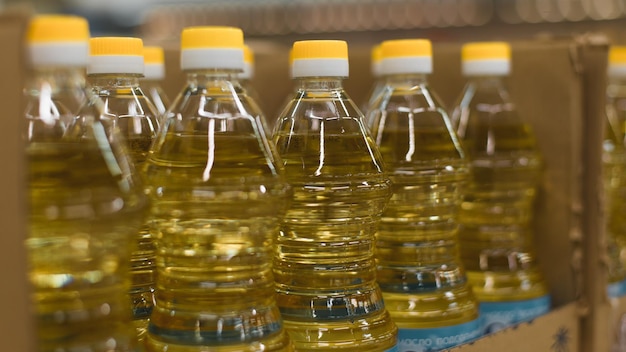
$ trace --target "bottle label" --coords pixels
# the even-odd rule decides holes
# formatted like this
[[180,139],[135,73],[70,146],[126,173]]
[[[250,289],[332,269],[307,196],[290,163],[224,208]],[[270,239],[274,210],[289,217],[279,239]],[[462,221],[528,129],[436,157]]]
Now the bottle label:
[[622,281],[609,284],[607,287],[607,295],[611,298],[618,298],[626,295],[626,280],[622,280]]
[[492,333],[521,322],[528,321],[549,312],[550,308],[550,296],[547,295],[534,299],[520,301],[498,302],[480,302],[480,312],[483,322],[483,330],[485,334]]
[[415,329],[399,329],[398,338],[398,352],[423,352],[438,351],[453,347],[473,340],[483,335],[479,318],[469,322],[457,325],[437,328]]
[[383,352],[397,352],[401,351],[399,350],[397,345],[393,347]]

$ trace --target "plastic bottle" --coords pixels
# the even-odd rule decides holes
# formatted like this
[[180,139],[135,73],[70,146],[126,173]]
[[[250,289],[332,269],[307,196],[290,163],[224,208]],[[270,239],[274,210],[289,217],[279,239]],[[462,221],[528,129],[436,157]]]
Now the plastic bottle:
[[381,46],[381,72],[386,78],[384,85],[368,112],[368,121],[372,122],[372,135],[380,149],[388,173],[392,182],[392,197],[383,214],[376,238],[377,277],[388,310],[399,329],[398,350],[408,352],[424,348],[428,351],[440,351],[469,341],[482,335],[477,302],[468,283],[459,255],[457,238],[458,226],[457,216],[463,188],[468,179],[468,163],[445,110],[428,84],[427,75],[432,74],[432,45],[427,39],[401,39],[384,41]]
[[613,308],[609,315],[609,320],[612,331],[611,336],[615,337],[613,344],[613,351],[626,351],[626,337],[624,328],[619,316],[624,307],[620,307],[620,299],[626,296],[626,225],[624,218],[626,208],[626,147],[625,143],[626,115],[626,46],[611,46],[609,52],[607,96],[606,109],[606,125],[603,146],[603,166],[605,210],[605,231],[608,253],[608,280],[607,293]]
[[183,29],[181,40],[181,67],[187,74],[187,83],[173,103],[168,116],[150,152],[145,170],[152,206],[151,215],[157,251],[157,276],[156,303],[150,321],[146,347],[148,351],[188,352],[193,351],[290,351],[292,347],[275,300],[272,272],[273,244],[289,193],[282,166],[257,117],[250,114],[246,101],[239,99],[240,86],[237,77],[243,67],[243,34],[240,29],[229,27],[192,27]]
[[277,287],[277,300],[287,328],[298,351],[336,350],[341,351],[396,351],[397,328],[386,311],[376,277],[374,258],[374,234],[384,207],[390,197],[390,181],[384,172],[379,150],[366,130],[362,114],[342,88],[342,80],[348,76],[347,42],[343,41],[296,41],[293,46],[293,76],[297,81],[298,88],[278,119],[274,139],[285,166],[287,178],[293,190],[291,205],[284,218],[276,245],[277,249],[274,270]]
[[[112,121],[120,130],[128,144],[128,150],[139,171],[146,159],[149,149],[158,129],[158,114],[154,106],[145,96],[139,84],[139,80],[144,74],[144,55],[142,39],[137,38],[121,37],[90,38],[90,55],[87,70],[88,79],[95,95],[101,98],[104,104],[104,116]],[[148,223],[136,235],[137,244],[132,254],[131,261],[132,284],[130,292],[130,296],[135,323],[139,339],[142,340],[146,332],[149,317],[154,303],[155,250]]]
[[533,133],[528,123],[521,119],[503,81],[510,71],[510,46],[505,42],[467,43],[462,47],[462,69],[468,80],[453,113],[457,133],[470,162],[471,178],[464,195],[459,218],[461,225],[459,234],[461,257],[479,304],[486,334],[519,322],[530,320],[549,311],[550,307],[550,296],[535,257],[532,223],[534,202],[541,179],[542,161]]
[[140,80],[140,84],[146,95],[155,107],[159,116],[163,116],[170,105],[170,101],[162,87],[161,83],[165,78],[165,61],[163,48],[158,46],[144,46],[143,54],[145,67],[144,72],[144,78]]
[[[87,21],[79,16],[40,15],[31,19],[26,36],[26,43],[33,73],[32,78],[25,90],[27,103],[24,131],[28,196],[28,233],[25,242],[28,253],[28,274],[32,287],[33,311],[36,323],[38,351],[134,351],[136,346],[128,300],[130,259],[132,236],[143,223],[146,198],[127,155],[121,135],[102,118],[102,102],[85,88],[84,69],[87,65],[89,29]],[[80,106],[76,117],[69,106]]]

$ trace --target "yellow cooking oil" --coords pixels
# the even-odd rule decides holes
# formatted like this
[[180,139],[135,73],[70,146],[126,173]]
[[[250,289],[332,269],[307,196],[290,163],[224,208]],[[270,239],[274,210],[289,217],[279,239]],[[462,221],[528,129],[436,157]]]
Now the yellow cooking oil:
[[347,45],[344,41],[313,41],[296,41],[293,46],[292,74],[296,81],[297,88],[278,119],[273,139],[285,167],[286,176],[293,192],[290,204],[281,224],[276,246],[274,265],[278,304],[287,329],[298,351],[396,351],[397,329],[385,307],[381,291],[376,281],[376,271],[374,259],[374,235],[382,213],[389,198],[390,182],[384,171],[379,151],[367,131],[362,114],[342,88],[342,79],[348,76]]
[[445,110],[428,83],[428,76],[432,71],[432,45],[428,39],[398,39],[384,41],[381,45],[381,73],[385,78],[383,87],[367,113],[373,137],[380,148],[385,167],[392,181],[392,196],[383,214],[376,238],[377,277],[382,290],[386,306],[399,329],[399,351],[425,350],[438,351],[468,342],[482,335],[477,301],[472,292],[460,259],[458,239],[458,215],[462,193],[469,176],[468,163]]
[[181,41],[181,67],[187,74],[187,82],[174,102],[150,151],[144,169],[148,192],[151,199],[151,232],[155,240],[157,273],[156,277],[155,306],[151,316],[145,345],[147,351],[214,351],[223,352],[246,351],[292,351],[293,347],[283,324],[275,298],[275,290],[272,272],[273,245],[290,189],[284,178],[284,170],[259,121],[259,116],[251,115],[252,107],[237,94],[242,89],[236,78],[243,65],[243,32],[235,27],[191,27],[183,30]]
[[528,122],[521,118],[509,93],[505,81],[511,70],[511,49],[508,43],[502,42],[466,43],[462,50],[464,74],[469,78],[453,114],[457,133],[469,158],[471,177],[463,198],[459,219],[461,224],[459,235],[462,260],[468,272],[468,277],[481,306],[485,332],[489,333],[523,321],[527,321],[550,311],[550,294],[537,260],[533,239],[535,235],[532,225],[534,205],[542,175],[543,161],[533,133]]

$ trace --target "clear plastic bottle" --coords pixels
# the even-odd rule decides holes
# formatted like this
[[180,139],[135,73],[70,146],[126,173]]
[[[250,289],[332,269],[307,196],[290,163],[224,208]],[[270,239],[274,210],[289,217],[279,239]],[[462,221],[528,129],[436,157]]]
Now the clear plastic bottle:
[[[33,309],[37,328],[38,351],[78,351],[93,352],[116,351],[136,351],[136,340],[132,325],[128,299],[132,236],[142,225],[146,201],[141,185],[134,173],[132,162],[127,156],[123,139],[101,116],[103,104],[85,88],[84,69],[88,61],[88,22],[79,16],[41,15],[34,17],[29,24],[26,39],[33,75],[25,91],[27,102],[25,131],[28,202],[28,235],[25,243],[28,253],[28,273],[32,288]],[[77,118],[71,110],[73,106],[80,106]]]
[[298,89],[279,117],[274,139],[285,166],[287,179],[293,189],[293,198],[281,226],[274,265],[278,304],[297,351],[379,351],[396,350],[397,329],[385,308],[381,292],[376,281],[374,258],[374,234],[384,208],[390,196],[390,181],[384,172],[380,153],[367,131],[361,113],[343,89],[342,80],[348,76],[347,42],[343,41],[296,41],[293,46],[293,76],[297,81]]
[[214,351],[218,352],[291,351],[292,346],[275,301],[272,271],[273,240],[277,236],[280,216],[284,213],[289,193],[282,165],[274,149],[247,102],[239,98],[240,86],[236,77],[243,67],[243,34],[240,29],[229,27],[191,27],[183,30],[181,38],[181,67],[187,74],[187,83],[175,100],[151,150],[144,170],[152,203],[151,216],[157,251],[157,276],[156,303],[150,319],[146,347],[147,351]]
[[170,105],[170,101],[162,87],[161,83],[165,78],[165,61],[163,48],[158,46],[144,46],[143,54],[145,67],[143,79],[140,79],[140,84],[146,95],[153,104],[160,117],[164,115]]
[[626,46],[611,46],[609,52],[607,96],[606,109],[606,125],[603,146],[603,168],[605,200],[605,229],[609,259],[608,266],[608,280],[607,293],[613,307],[609,320],[612,331],[611,336],[617,337],[613,344],[613,351],[626,351],[626,337],[618,314],[623,307],[620,307],[620,298],[626,296],[626,246],[626,221],[623,216],[626,212],[626,146],[625,142],[626,120]]
[[[149,149],[158,129],[158,114],[154,106],[145,96],[139,84],[139,80],[143,75],[144,69],[143,44],[141,39],[128,37],[100,37],[90,39],[90,55],[87,70],[88,80],[95,95],[101,98],[104,104],[104,117],[111,120],[124,136],[128,146],[128,151],[139,171],[147,157]],[[134,318],[139,340],[142,341],[147,329],[148,320],[154,304],[155,249],[147,222],[144,227],[136,234],[137,245],[132,254],[131,261],[132,284],[130,294]]]
[[372,135],[380,149],[386,170],[392,180],[392,197],[382,216],[376,239],[377,276],[387,308],[399,329],[398,347],[401,352],[418,350],[439,351],[473,340],[483,334],[478,312],[478,303],[472,292],[459,256],[457,234],[459,228],[457,218],[463,188],[468,180],[468,163],[445,110],[428,84],[427,75],[432,73],[432,45],[427,39],[400,39],[384,41],[381,46],[381,72],[386,78],[384,85],[368,112]]
[[457,133],[470,162],[470,181],[464,195],[459,216],[461,225],[459,236],[462,261],[468,273],[468,277],[478,300],[486,334],[518,322],[530,320],[549,311],[550,307],[550,297],[535,255],[532,225],[534,202],[541,178],[542,160],[531,127],[519,116],[503,80],[510,73],[510,46],[506,42],[466,43],[462,49],[463,72],[469,79],[453,112]]

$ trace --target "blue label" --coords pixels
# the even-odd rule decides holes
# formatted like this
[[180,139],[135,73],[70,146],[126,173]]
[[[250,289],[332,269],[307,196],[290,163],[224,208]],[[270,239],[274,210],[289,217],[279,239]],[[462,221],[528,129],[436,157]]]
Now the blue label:
[[480,302],[480,313],[482,317],[484,333],[487,334],[492,333],[521,322],[528,321],[549,312],[550,308],[550,296],[546,295],[535,299],[519,301],[499,302]]
[[612,283],[607,286],[607,293],[610,298],[618,298],[626,295],[626,280],[623,280],[623,281]]
[[470,322],[452,326],[436,328],[416,329],[399,329],[398,338],[398,348],[399,352],[424,352],[439,351],[465,343],[480,337],[482,334],[480,319],[477,319]]

